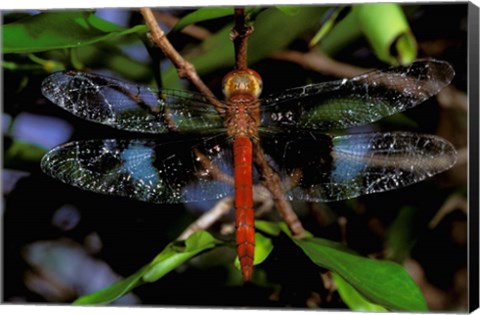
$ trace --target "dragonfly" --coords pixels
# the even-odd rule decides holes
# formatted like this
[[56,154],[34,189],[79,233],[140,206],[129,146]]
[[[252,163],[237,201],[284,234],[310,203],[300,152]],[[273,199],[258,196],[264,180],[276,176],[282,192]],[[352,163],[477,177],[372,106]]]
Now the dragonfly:
[[[198,202],[234,196],[236,215],[236,242],[243,280],[250,281],[253,268],[254,248],[254,216],[253,185],[262,184],[265,176],[260,166],[252,160],[260,148],[266,164],[280,180],[281,199],[314,202],[338,201],[408,186],[451,168],[456,162],[456,152],[452,144],[438,136],[408,132],[342,133],[338,131],[369,124],[411,108],[433,96],[450,83],[455,74],[453,68],[446,61],[423,59],[408,65],[373,71],[355,77],[293,88],[261,98],[262,81],[260,75],[252,69],[232,70],[223,79],[224,102],[216,99],[220,107],[212,106],[210,97],[195,92],[150,88],[95,74],[72,71],[55,72],[44,80],[41,87],[44,96],[57,105],[81,118],[124,130],[151,134],[146,139],[97,139],[70,142],[52,149],[42,158],[41,167],[45,173],[67,184],[98,193],[127,197],[146,202],[161,204]],[[183,133],[193,135],[187,140],[179,141],[173,136]],[[172,134],[172,140],[160,139],[159,134]]]

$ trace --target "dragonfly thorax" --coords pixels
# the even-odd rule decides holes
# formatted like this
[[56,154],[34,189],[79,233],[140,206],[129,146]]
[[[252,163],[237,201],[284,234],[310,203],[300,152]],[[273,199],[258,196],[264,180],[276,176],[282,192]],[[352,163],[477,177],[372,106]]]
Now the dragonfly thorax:
[[227,130],[228,135],[234,138],[241,136],[245,136],[251,138],[257,138],[259,123],[259,108],[256,97],[255,98],[247,94],[245,95],[236,95],[232,96],[228,103],[228,107],[227,114],[225,118],[225,127]]

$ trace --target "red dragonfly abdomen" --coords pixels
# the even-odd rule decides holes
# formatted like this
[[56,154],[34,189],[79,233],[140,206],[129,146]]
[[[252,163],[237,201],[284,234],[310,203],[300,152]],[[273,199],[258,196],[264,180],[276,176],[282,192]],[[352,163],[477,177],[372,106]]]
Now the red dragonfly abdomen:
[[237,253],[239,258],[244,281],[250,281],[253,268],[255,234],[254,225],[253,197],[252,184],[252,142],[247,136],[240,136],[235,139],[234,144],[234,161],[235,169],[234,173],[235,187],[236,230]]
[[249,281],[252,276],[255,244],[254,215],[253,207],[252,166],[252,139],[257,138],[259,119],[259,114],[257,100],[261,91],[262,83],[260,76],[254,71],[250,69],[234,70],[225,76],[223,83],[223,90],[229,105],[225,123],[228,134],[234,139],[233,149],[234,155],[234,173],[235,195],[236,225],[236,231],[237,253],[239,259],[244,281]]

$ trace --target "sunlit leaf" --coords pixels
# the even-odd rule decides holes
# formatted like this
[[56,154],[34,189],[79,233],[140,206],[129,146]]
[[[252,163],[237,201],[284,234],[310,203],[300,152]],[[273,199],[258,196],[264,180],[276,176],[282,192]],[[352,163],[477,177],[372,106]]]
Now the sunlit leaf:
[[262,235],[256,232],[255,237],[255,250],[254,265],[257,265],[263,262],[269,255],[273,249],[273,245],[271,239]]
[[411,63],[416,57],[416,41],[410,29],[406,18],[399,4],[389,3],[379,3],[377,4],[366,4],[353,6],[352,13],[355,15],[358,25],[368,40],[378,58],[393,65]]
[[188,14],[181,18],[172,30],[173,31],[178,31],[182,29],[186,26],[200,22],[222,17],[232,15],[234,14],[234,7],[205,7],[196,10],[192,13]]
[[280,223],[279,226],[282,231],[292,238],[294,243],[301,248],[304,252],[315,264],[319,266],[337,273],[370,302],[380,305],[388,309],[393,310],[423,311],[427,309],[425,300],[420,290],[407,272],[399,264],[388,261],[383,261],[367,258],[360,256],[342,244],[318,238],[310,237],[300,239],[294,238],[285,223]]
[[327,33],[331,31],[331,29],[343,19],[345,18],[350,11],[349,7],[340,6],[340,7],[332,9],[331,11],[332,11],[330,15],[323,24],[319,30],[315,35],[310,41],[309,46],[315,46]]
[[398,310],[421,311],[426,310],[426,303],[420,290],[402,266],[389,261],[382,261],[361,257],[333,247],[321,245],[311,239],[293,240],[315,264],[322,267],[338,273],[344,279],[371,302],[381,305],[392,310]]
[[299,14],[300,10],[300,8],[299,6],[295,6],[284,5],[280,6],[276,6],[277,9],[288,15],[294,15]]
[[335,54],[361,36],[365,36],[369,42],[378,58],[393,65],[411,63],[416,57],[417,49],[415,39],[411,32],[406,18],[400,6],[396,4],[380,3],[382,4],[361,4],[352,6],[352,12],[337,24],[333,28],[324,38],[320,43],[320,47],[324,53],[331,55]]
[[378,312],[386,312],[387,309],[379,305],[370,302],[362,296],[359,292],[340,276],[334,272],[332,274],[338,291],[343,301],[347,304],[350,309],[354,311],[367,312],[377,311]]
[[328,55],[334,55],[353,42],[362,36],[362,31],[357,25],[357,23],[355,15],[350,13],[344,19],[340,21],[327,33],[325,35],[319,43],[320,50]]
[[207,231],[198,231],[190,236],[185,242],[185,247],[179,247],[176,243],[172,243],[163,251],[150,263],[148,268],[143,276],[143,280],[146,282],[154,282],[179,266],[204,250],[212,248],[221,242],[215,240]]
[[255,228],[266,233],[274,236],[278,236],[281,231],[279,226],[277,223],[266,221],[260,220],[256,220],[255,223]]

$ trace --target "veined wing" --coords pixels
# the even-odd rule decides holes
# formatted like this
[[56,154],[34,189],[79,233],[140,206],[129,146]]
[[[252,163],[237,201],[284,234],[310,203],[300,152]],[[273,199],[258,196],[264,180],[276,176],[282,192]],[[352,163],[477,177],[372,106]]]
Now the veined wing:
[[438,136],[401,132],[362,134],[356,134],[333,137],[327,135],[310,132],[296,132],[288,135],[271,137],[267,136],[261,139],[262,144],[270,164],[279,174],[285,184],[286,198],[292,200],[303,200],[317,202],[337,201],[357,197],[361,195],[386,191],[401,188],[423,180],[452,167],[456,161],[456,151],[450,143]]
[[394,67],[384,70],[373,71],[353,78],[317,84],[308,85],[287,90],[281,93],[273,95],[261,100],[262,107],[261,126],[272,127],[295,127],[301,129],[309,129],[323,131],[334,129],[342,129],[374,122],[386,117],[413,107],[438,93],[441,89],[449,84],[454,76],[454,71],[450,64],[444,61],[430,60],[419,60],[407,66]]
[[178,203],[217,199],[227,196],[232,195],[234,190],[232,177],[233,171],[231,146],[224,135],[201,140],[166,143],[153,139],[118,140],[114,139],[78,141],[69,143],[53,149],[44,156],[41,162],[42,170],[51,176],[71,185],[87,190],[104,194],[122,196],[153,203]]
[[156,90],[115,79],[98,75],[72,71],[56,72],[48,77],[42,82],[42,92],[44,96],[54,103],[77,116],[88,120],[108,125],[120,129],[148,133],[165,133],[170,131],[195,132],[201,133],[210,132],[223,129],[223,120],[202,94],[187,91],[167,90]]

